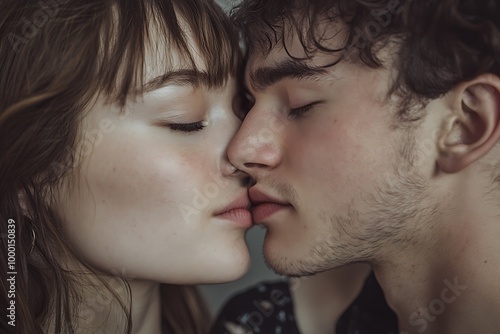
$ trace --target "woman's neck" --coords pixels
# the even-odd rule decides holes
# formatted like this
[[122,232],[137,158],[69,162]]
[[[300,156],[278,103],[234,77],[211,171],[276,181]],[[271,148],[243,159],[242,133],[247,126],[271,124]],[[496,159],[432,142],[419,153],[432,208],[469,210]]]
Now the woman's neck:
[[130,314],[131,334],[162,334],[160,284],[155,282],[134,280],[125,280],[129,287],[120,279],[115,277],[104,278],[112,290],[123,302],[125,309],[121,306],[115,297],[105,287],[102,283],[98,283],[97,287],[86,288],[82,295],[82,302],[79,311],[77,324],[79,333],[95,333],[99,334],[110,333],[118,333],[125,332],[128,324],[128,319],[126,311],[130,310]]
[[[153,282],[145,282],[137,289],[140,291],[132,291],[133,301],[131,314],[133,323],[132,330],[132,334],[162,334],[161,308],[160,289],[160,284]],[[133,284],[131,284],[131,289],[133,289]]]

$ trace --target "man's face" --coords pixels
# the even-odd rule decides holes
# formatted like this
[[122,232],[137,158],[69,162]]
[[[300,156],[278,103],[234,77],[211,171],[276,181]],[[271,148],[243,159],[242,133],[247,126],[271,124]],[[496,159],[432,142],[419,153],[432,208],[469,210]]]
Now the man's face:
[[[426,207],[430,205],[427,181],[434,168],[432,153],[414,154],[419,148],[419,134],[426,132],[424,121],[416,130],[401,126],[396,119],[396,103],[386,98],[391,82],[391,71],[384,69],[372,69],[362,65],[345,62],[320,70],[310,69],[336,60],[333,55],[317,54],[311,61],[301,62],[292,60],[283,48],[275,48],[268,56],[252,55],[247,65],[245,79],[248,89],[256,101],[229,147],[229,158],[236,167],[249,173],[257,182],[249,191],[254,204],[253,217],[255,222],[268,228],[264,245],[264,254],[269,265],[279,273],[290,275],[304,275],[359,261],[372,261],[406,243],[422,226],[410,222],[427,214]],[[303,56],[302,46],[294,40],[287,50],[294,56]]]

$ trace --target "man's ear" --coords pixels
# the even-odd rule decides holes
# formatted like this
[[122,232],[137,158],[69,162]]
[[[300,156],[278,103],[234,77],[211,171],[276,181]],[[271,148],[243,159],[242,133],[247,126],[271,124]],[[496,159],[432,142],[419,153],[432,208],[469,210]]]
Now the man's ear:
[[492,74],[483,74],[470,81],[460,83],[448,93],[446,98],[451,105],[452,113],[445,121],[438,142],[439,155],[437,163],[440,170],[447,173],[459,172],[488,153],[500,139],[500,78]]

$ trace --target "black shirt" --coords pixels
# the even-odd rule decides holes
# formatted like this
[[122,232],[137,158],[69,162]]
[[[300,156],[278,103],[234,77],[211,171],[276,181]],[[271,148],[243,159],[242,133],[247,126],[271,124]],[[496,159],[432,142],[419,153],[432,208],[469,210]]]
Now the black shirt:
[[[224,324],[231,322],[241,327],[245,334],[300,334],[296,326],[289,284],[287,281],[277,281],[261,283],[230,299],[224,306],[215,323],[211,334],[229,334]],[[398,334],[397,317],[385,302],[383,293],[373,273],[368,277],[360,294],[339,319],[336,329],[336,334]]]

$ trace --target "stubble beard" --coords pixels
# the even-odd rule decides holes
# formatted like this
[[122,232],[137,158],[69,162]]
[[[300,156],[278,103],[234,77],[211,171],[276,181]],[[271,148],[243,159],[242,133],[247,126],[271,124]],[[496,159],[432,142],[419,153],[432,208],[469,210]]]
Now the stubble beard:
[[428,181],[421,174],[419,168],[413,165],[414,159],[407,157],[403,160],[393,159],[391,171],[383,174],[378,180],[378,185],[369,193],[365,193],[352,199],[341,214],[331,209],[321,210],[314,219],[322,228],[314,230],[320,232],[302,255],[291,259],[285,252],[279,255],[275,252],[265,252],[266,264],[278,274],[294,277],[307,276],[354,263],[365,262],[372,264],[390,261],[391,256],[396,256],[416,241],[429,224],[433,222],[437,213],[437,203],[433,203]]

